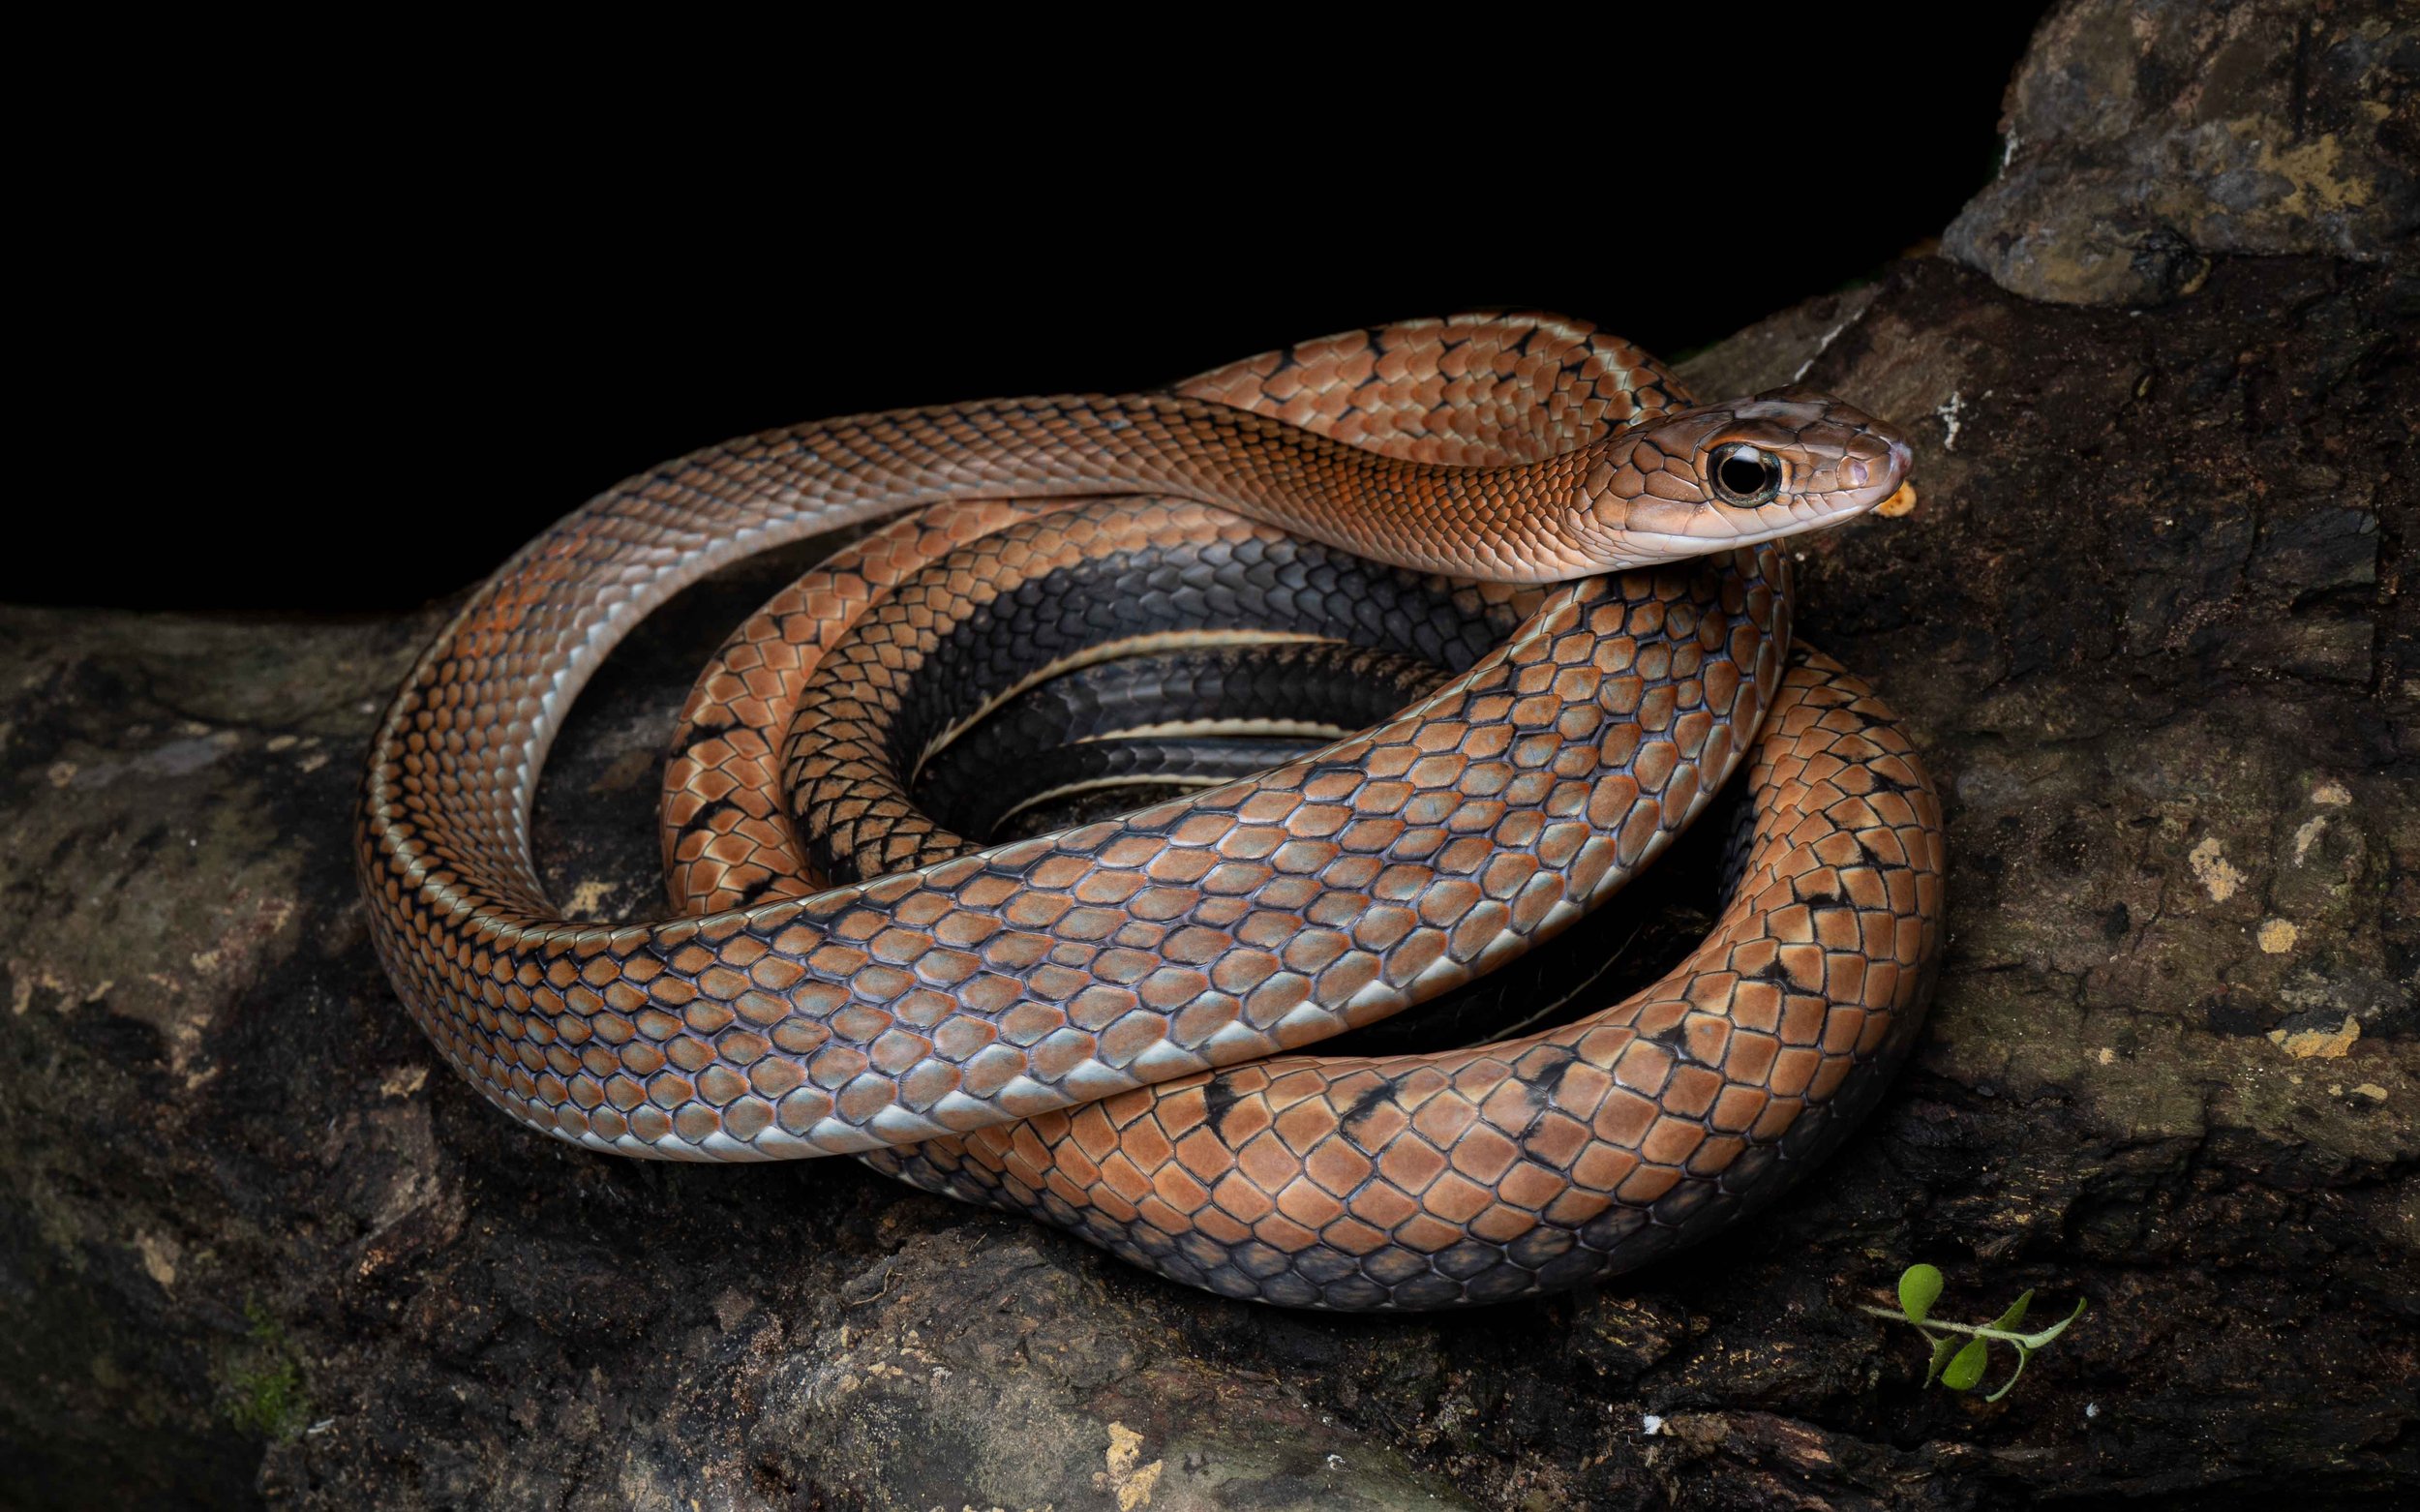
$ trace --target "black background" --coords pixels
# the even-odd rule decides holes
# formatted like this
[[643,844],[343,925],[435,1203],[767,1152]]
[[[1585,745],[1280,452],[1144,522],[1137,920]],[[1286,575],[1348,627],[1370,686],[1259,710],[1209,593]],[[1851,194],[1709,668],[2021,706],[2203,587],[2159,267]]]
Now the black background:
[[1553,35],[1558,13],[1516,13],[1539,32],[1517,47],[1298,62],[1243,48],[1178,97],[1136,73],[1025,87],[1004,69],[918,70],[891,61],[796,85],[796,112],[726,126],[706,106],[583,87],[563,106],[495,110],[516,78],[355,103],[340,78],[301,102],[224,102],[77,188],[94,210],[62,242],[61,345],[35,359],[37,447],[57,469],[12,524],[0,599],[237,611],[381,612],[460,591],[581,499],[651,463],[732,435],[826,414],[1007,394],[1143,388],[1315,334],[1473,307],[1542,306],[1594,320],[1672,358],[1807,296],[1868,276],[1937,232],[1998,167],[2000,96],[2040,8],[1800,8],[1792,27],[1758,26],[1734,8]]

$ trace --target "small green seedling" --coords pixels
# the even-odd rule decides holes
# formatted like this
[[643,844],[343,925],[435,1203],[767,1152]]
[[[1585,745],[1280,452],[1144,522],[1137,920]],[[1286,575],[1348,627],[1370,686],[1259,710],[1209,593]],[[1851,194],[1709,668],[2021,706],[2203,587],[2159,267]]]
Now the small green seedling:
[[2015,1367],[2008,1380],[1983,1400],[1996,1403],[2012,1388],[2030,1355],[2052,1342],[2082,1315],[2087,1305],[2080,1298],[2072,1313],[2049,1328],[2031,1334],[2017,1333],[2035,1294],[2028,1290],[1990,1325],[1960,1324],[1931,1317],[1931,1310],[1944,1288],[1943,1273],[1929,1264],[1916,1264],[1904,1272],[1898,1283],[1899,1310],[1863,1306],[1861,1312],[1880,1317],[1904,1320],[1916,1326],[1934,1346],[1925,1384],[1938,1380],[1951,1391],[1969,1392],[1980,1386],[1986,1369],[1989,1343],[1997,1341],[2015,1350]]
[[248,1346],[226,1375],[223,1410],[233,1426],[243,1433],[284,1440],[293,1438],[309,1416],[309,1406],[295,1351],[275,1316],[255,1300],[247,1299],[244,1310],[249,1326]]

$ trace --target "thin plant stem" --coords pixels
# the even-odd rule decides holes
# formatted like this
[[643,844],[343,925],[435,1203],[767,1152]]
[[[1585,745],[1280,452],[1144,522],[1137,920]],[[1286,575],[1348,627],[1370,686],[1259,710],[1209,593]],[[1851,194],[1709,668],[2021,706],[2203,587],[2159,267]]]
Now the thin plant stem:
[[[2042,1347],[2064,1331],[2075,1319],[2073,1315],[2049,1328],[2036,1334],[2021,1334],[1982,1325],[1970,1325],[1951,1322],[1929,1315],[1915,1325],[1921,1330],[1940,1329],[1973,1337],[2005,1342],[2030,1351]],[[1871,1315],[1900,1322],[1910,1321],[1900,1310],[1861,1306],[1858,1310]]]

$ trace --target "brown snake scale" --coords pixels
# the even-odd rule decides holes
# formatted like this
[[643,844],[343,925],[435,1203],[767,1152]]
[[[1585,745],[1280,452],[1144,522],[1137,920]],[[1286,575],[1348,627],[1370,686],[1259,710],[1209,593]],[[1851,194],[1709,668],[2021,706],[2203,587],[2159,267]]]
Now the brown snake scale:
[[[1248,359],[1162,395],[998,402],[818,423],[714,446],[612,489],[531,543],[472,597],[416,667],[378,732],[363,792],[357,847],[378,950],[403,1000],[447,1060],[506,1112],[561,1138],[621,1154],[730,1161],[852,1152],[926,1189],[1036,1214],[1172,1279],[1280,1304],[1368,1310],[1489,1301],[1607,1276],[1714,1230],[1812,1164],[1877,1095],[1917,1031],[1941,940],[1939,805],[1903,734],[1861,682],[1789,640],[1786,569],[1772,539],[1863,512],[1900,486],[1909,453],[1884,426],[1836,402],[1796,392],[1688,408],[1676,381],[1628,345],[1550,316],[1410,321]],[[1335,639],[1437,662],[1446,681],[1388,721],[1251,777],[1038,839],[981,849],[917,811],[908,791],[920,764],[1010,693],[1102,656],[1251,638]],[[628,626],[677,590],[747,552],[923,505],[812,570],[730,639],[682,711],[664,805],[675,919],[618,926],[564,921],[535,880],[526,821],[539,768],[570,699]],[[1728,904],[1709,938],[1654,985],[1575,1022],[1496,1045],[1418,1057],[1314,1057],[1302,1047],[1462,983],[1581,916],[1649,863],[1745,762],[1750,827]],[[1739,456],[1770,466],[1770,498],[1738,488]]]

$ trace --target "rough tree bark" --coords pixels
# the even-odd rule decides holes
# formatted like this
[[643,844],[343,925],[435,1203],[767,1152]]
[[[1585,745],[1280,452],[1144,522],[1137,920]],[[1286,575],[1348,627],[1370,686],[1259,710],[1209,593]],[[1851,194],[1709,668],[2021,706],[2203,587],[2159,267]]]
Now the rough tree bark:
[[[1887,1103],[1837,1159],[1777,1209],[1702,1251],[1596,1290],[1453,1317],[1357,1319],[1273,1313],[1157,1284],[1061,1235],[908,1192],[843,1162],[708,1170],[594,1158],[511,1128],[433,1060],[372,960],[348,860],[346,819],[368,729],[439,613],[350,624],[0,610],[0,1497],[16,1502],[756,1507],[1609,1505],[1974,1507],[2112,1494],[2180,1507],[2274,1496],[2384,1501],[2420,1486],[2420,676],[2413,599],[2415,354],[2413,37],[2390,5],[2208,6],[2063,7],[2012,89],[2012,161],[1930,257],[1747,331],[1691,365],[1708,392],[1804,378],[1899,420],[1919,438],[1921,507],[1805,543],[1802,633],[1873,678],[1911,721],[1951,803],[1953,937],[1927,1036]],[[539,806],[555,895],[598,916],[653,905],[653,752],[695,653],[766,588],[762,569],[701,590],[615,661],[573,717]],[[1950,1273],[1949,1314],[1984,1318],[2025,1286],[2094,1307],[1999,1406],[1925,1388],[1913,1332],[1859,1314],[1918,1258]]]

